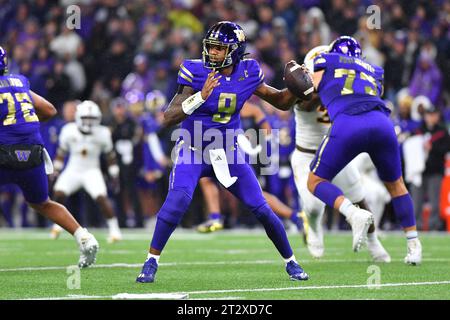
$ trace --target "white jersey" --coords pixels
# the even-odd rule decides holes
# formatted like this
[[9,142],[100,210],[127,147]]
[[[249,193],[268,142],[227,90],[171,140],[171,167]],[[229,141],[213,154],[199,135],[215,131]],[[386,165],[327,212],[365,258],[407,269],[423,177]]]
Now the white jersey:
[[310,112],[302,111],[296,105],[294,108],[295,113],[296,131],[296,144],[301,147],[307,149],[313,150],[317,150],[323,138],[327,133],[331,125],[329,117],[327,111],[324,107],[320,106],[315,110]]
[[59,147],[64,151],[70,153],[69,159],[66,168],[75,168],[83,171],[89,169],[96,168],[100,168],[100,154],[112,151],[113,147],[112,139],[110,130],[105,126],[96,126],[93,130],[93,134],[82,134],[75,123],[67,123],[62,129],[59,139]]

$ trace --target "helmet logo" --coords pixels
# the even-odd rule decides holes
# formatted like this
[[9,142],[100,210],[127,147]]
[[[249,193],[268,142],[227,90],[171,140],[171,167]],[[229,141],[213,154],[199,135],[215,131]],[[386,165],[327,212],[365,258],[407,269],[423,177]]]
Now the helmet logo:
[[236,29],[238,30],[233,30],[235,33],[237,37],[239,42],[241,42],[245,41],[245,35],[243,31],[244,30]]

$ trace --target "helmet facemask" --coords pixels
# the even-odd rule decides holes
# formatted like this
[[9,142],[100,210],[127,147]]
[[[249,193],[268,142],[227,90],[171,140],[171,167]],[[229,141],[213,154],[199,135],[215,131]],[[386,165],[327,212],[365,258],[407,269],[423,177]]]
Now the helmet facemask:
[[100,125],[101,121],[102,120],[97,117],[93,116],[83,116],[82,118],[81,116],[78,126],[81,132],[85,134],[92,134],[93,130],[95,127]]
[[[238,44],[226,44],[216,40],[208,39],[203,39],[203,51],[202,53],[203,57],[203,61],[206,68],[219,69],[227,67],[233,64],[233,60],[232,55],[234,51],[238,48]],[[218,46],[226,48],[224,60],[220,61],[213,61],[212,56],[209,52],[211,46]]]

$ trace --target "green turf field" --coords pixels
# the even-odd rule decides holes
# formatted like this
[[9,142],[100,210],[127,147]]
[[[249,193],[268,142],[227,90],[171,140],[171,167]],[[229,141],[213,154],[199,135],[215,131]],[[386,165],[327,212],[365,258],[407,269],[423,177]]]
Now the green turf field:
[[187,293],[190,299],[450,299],[450,234],[421,234],[424,258],[423,264],[417,267],[407,266],[402,262],[406,252],[405,240],[400,233],[386,234],[381,240],[394,260],[389,264],[372,264],[366,249],[358,254],[351,252],[351,233],[329,234],[325,237],[326,250],[323,260],[312,260],[298,234],[290,233],[289,237],[297,258],[311,279],[305,282],[290,281],[277,252],[262,230],[200,234],[193,231],[177,230],[169,241],[161,260],[155,284],[134,283],[147,252],[150,234],[143,231],[124,231],[125,240],[115,244],[107,244],[105,231],[93,231],[101,244],[96,267],[81,270],[79,283],[80,289],[76,289],[77,283],[77,270],[66,268],[78,262],[78,250],[74,241],[67,233],[58,240],[49,240],[47,231],[12,231],[0,229],[0,299],[52,298],[57,299],[111,299],[114,295],[122,293],[136,294],[151,293]]

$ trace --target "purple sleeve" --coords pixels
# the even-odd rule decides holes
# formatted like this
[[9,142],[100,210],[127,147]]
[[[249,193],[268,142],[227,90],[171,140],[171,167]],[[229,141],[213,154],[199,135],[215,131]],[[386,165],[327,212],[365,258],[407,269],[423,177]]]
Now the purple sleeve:
[[190,66],[189,62],[185,60],[180,66],[178,74],[177,83],[181,85],[188,86],[193,87],[194,75],[192,72],[189,67]]
[[315,72],[326,69],[328,67],[335,61],[334,56],[329,54],[320,54],[315,58],[313,62],[314,64],[314,72]]
[[17,76],[23,84],[25,87],[25,89],[29,91],[30,89],[30,85],[29,81],[26,77],[21,75],[17,75]]
[[263,71],[259,64],[256,60],[252,60],[253,63],[252,64],[250,70],[251,70],[250,72],[255,75],[258,79],[258,85],[259,85],[264,82],[264,80],[265,76]]

